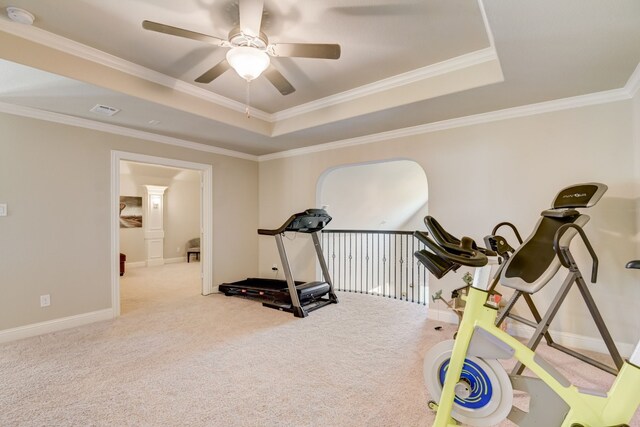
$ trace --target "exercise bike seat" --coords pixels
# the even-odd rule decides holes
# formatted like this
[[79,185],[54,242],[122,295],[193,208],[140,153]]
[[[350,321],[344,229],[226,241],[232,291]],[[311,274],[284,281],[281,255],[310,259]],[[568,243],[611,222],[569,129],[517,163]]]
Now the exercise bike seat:
[[[500,277],[500,284],[527,294],[532,294],[540,290],[555,276],[562,264],[555,251],[553,245],[554,236],[559,228],[566,224],[573,224],[584,227],[590,219],[589,215],[582,214],[574,208],[587,208],[596,204],[607,190],[607,186],[599,183],[587,183],[568,187],[560,191],[554,200],[551,209],[543,211],[533,232],[514,253],[507,261]],[[570,228],[561,237],[561,246],[568,246],[570,242],[577,233],[576,229]]]

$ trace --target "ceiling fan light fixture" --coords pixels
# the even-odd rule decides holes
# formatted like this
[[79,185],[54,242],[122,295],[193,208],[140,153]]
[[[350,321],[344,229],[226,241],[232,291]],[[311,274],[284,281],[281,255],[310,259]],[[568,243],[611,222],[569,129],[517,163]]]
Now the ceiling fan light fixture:
[[226,59],[233,69],[243,78],[248,81],[250,81],[258,77],[270,64],[270,59],[268,55],[265,51],[253,47],[243,46],[231,48],[226,55]]

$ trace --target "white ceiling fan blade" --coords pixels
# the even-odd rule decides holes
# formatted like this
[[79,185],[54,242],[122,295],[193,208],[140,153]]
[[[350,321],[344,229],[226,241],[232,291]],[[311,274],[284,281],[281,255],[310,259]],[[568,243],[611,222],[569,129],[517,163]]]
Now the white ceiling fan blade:
[[239,19],[241,32],[251,36],[258,36],[260,32],[264,4],[264,0],[239,0]]
[[277,43],[269,46],[269,52],[272,56],[279,57],[297,57],[312,58],[335,59],[339,59],[341,54],[341,47],[337,44],[284,43]]
[[228,41],[212,36],[199,33],[181,28],[176,27],[151,21],[145,20],[142,24],[144,29],[157,32],[180,37],[196,40],[214,45],[225,47],[228,46]]
[[201,83],[207,84],[214,80],[226,71],[231,68],[229,63],[224,59],[213,67],[200,76],[194,81]]
[[282,95],[287,95],[291,93],[295,92],[295,89],[287,79],[271,64],[263,74],[266,78],[268,80],[275,86]]

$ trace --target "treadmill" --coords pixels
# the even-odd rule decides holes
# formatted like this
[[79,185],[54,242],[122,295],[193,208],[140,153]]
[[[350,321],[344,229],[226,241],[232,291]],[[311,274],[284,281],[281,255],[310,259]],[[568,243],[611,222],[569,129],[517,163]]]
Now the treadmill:
[[[263,306],[293,313],[295,317],[304,318],[312,311],[330,304],[338,303],[319,240],[318,234],[332,219],[324,209],[308,209],[303,212],[294,214],[280,227],[276,229],[257,229],[258,234],[275,237],[282,266],[286,280],[255,278],[248,278],[242,281],[219,284],[219,291],[227,296],[237,296],[262,301]],[[311,234],[317,256],[323,275],[324,281],[318,281],[306,282],[294,281],[282,238],[286,232],[298,232]]]

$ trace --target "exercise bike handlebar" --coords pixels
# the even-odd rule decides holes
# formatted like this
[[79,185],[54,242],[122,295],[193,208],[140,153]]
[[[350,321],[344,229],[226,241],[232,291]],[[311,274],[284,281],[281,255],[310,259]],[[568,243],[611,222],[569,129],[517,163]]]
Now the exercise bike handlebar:
[[494,227],[491,233],[491,235],[496,235],[499,228],[503,226],[507,226],[512,229],[520,245],[524,242],[523,241],[520,234],[517,229],[512,223],[508,222],[501,222]]
[[553,242],[554,249],[562,265],[566,268],[570,269],[571,267],[569,260],[567,259],[566,252],[570,253],[569,244],[561,244],[560,240],[566,231],[570,228],[574,228],[581,237],[592,259],[592,267],[591,282],[596,284],[598,268],[599,263],[598,258],[592,246],[583,229],[575,223],[569,223],[563,225],[556,231]]
[[487,254],[491,255],[494,252],[477,246],[474,240],[466,236],[459,239],[449,233],[431,216],[426,216],[424,221],[433,239],[432,241],[425,236],[427,247],[431,250],[439,257],[445,260],[456,264],[474,267],[482,267],[488,263]]

